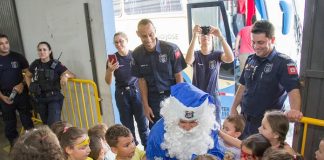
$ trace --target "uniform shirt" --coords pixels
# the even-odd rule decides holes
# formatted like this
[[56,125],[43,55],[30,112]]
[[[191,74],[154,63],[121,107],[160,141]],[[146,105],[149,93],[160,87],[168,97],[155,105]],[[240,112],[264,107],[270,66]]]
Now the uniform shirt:
[[13,87],[22,82],[23,81],[22,70],[28,68],[28,62],[25,57],[20,54],[11,51],[8,55],[4,56],[0,56],[0,89],[3,91],[11,91]]
[[[115,82],[116,88],[123,87],[131,86],[135,84],[137,80],[137,78],[131,75],[131,67],[132,57],[132,53],[133,52],[129,51],[127,56],[121,56],[117,51],[115,54],[117,58],[117,60],[119,64],[119,68],[114,71],[114,73],[116,84]],[[108,67],[108,65],[107,65],[106,64],[106,70]],[[107,64],[108,64],[108,62],[107,60]]]
[[138,46],[133,52],[133,56],[134,62],[132,68],[132,75],[139,78],[143,78],[146,80],[149,92],[158,92],[170,90],[170,86],[176,83],[174,75],[176,73],[178,73],[185,69],[187,65],[181,52],[177,45],[168,42],[156,40],[156,50],[152,53],[150,53],[145,49],[143,45]]
[[219,70],[221,63],[221,56],[222,52],[218,51],[215,51],[207,55],[203,55],[200,51],[195,51],[194,54],[195,59],[193,63],[193,80],[192,84],[198,88],[210,94],[210,95],[214,95],[218,90],[218,84]]
[[273,109],[283,109],[285,100],[287,96],[287,92],[289,92],[294,89],[299,89],[299,80],[298,73],[296,68],[296,64],[287,55],[277,52],[274,48],[268,57],[264,58],[260,58],[254,54],[249,56],[239,81],[243,85],[245,85],[245,90],[243,94],[243,98],[241,104],[243,113],[257,117],[262,117],[266,110]]
[[[29,71],[33,74],[33,78],[35,78],[35,76],[39,77],[36,75],[35,74],[36,70],[38,70],[40,68],[45,68],[50,69],[51,66],[53,62],[53,60],[51,60],[45,63],[41,62],[41,60],[40,59],[36,59],[36,60],[32,62],[29,68]],[[54,78],[55,84],[56,82],[59,87],[60,87],[60,78],[61,74],[65,72],[68,69],[60,62],[59,61],[54,70]]]
[[[159,120],[153,127],[148,138],[147,146],[146,151],[146,156],[148,160],[154,160],[152,159],[163,160],[176,160],[176,158],[172,158],[168,156],[167,151],[167,150],[161,148],[161,144],[164,140],[164,136],[165,132],[164,127],[164,120],[163,118]],[[224,155],[218,143],[218,134],[216,131],[212,130],[210,135],[214,141],[214,146],[207,151],[208,154],[211,154],[217,157],[222,159]],[[193,154],[192,156],[194,157],[198,155]]]

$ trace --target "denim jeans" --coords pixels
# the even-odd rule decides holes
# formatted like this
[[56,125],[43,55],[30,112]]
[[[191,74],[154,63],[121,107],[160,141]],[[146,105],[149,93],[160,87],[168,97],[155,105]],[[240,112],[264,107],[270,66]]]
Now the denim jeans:
[[50,97],[43,97],[38,99],[37,106],[37,110],[44,124],[46,124],[50,127],[53,123],[61,120],[61,114],[63,102],[64,97],[63,96],[61,93],[57,92],[56,94]]
[[139,135],[143,146],[146,147],[146,143],[149,132],[148,127],[148,122],[144,114],[144,110],[142,105],[141,100],[140,94],[135,86],[130,86],[132,87],[122,88],[116,88],[115,96],[117,107],[119,111],[121,123],[129,129],[132,133],[135,140],[136,144],[138,144],[135,134],[134,117],[137,124]]

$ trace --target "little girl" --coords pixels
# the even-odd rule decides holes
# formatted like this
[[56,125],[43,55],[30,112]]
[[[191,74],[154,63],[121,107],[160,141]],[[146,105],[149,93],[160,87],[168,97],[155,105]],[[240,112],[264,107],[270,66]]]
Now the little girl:
[[67,159],[68,160],[89,160],[88,156],[90,152],[89,143],[90,141],[88,136],[86,132],[76,127],[71,127],[64,130],[63,129],[62,134],[60,134],[60,144],[65,155]]
[[[263,119],[262,118],[262,123],[260,127],[259,128],[259,133],[263,135],[266,139],[267,138],[273,148],[277,148],[286,150],[290,154],[295,156],[296,154],[294,150],[286,143],[285,142],[286,136],[289,129],[289,123],[288,119],[283,112],[279,111],[270,111],[266,112]],[[219,134],[226,142],[234,146],[239,147],[241,147],[240,146],[242,142],[241,141],[230,136],[220,131]]]
[[272,146],[271,145],[270,143],[262,134],[258,133],[260,134],[255,134],[250,136],[242,141],[241,150],[241,160],[261,160],[264,152],[267,149]]

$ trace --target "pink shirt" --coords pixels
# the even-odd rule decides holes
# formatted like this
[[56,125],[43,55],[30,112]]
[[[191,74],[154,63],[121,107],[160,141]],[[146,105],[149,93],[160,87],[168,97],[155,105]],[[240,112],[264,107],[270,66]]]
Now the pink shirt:
[[244,53],[252,53],[250,54],[254,53],[254,50],[252,46],[251,38],[251,34],[252,24],[251,26],[247,26],[242,28],[239,32],[238,34],[241,38],[240,41],[240,45],[239,54]]

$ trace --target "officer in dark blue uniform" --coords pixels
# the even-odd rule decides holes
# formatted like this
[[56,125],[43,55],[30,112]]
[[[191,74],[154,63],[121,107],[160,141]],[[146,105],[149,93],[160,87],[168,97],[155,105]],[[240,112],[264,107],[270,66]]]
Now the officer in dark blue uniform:
[[153,124],[161,118],[160,113],[160,102],[164,99],[170,95],[170,86],[183,81],[181,71],[186,68],[186,64],[182,54],[179,48],[174,44],[167,42],[158,40],[155,35],[155,28],[152,22],[148,19],[143,19],[138,23],[137,34],[143,43],[134,50],[133,55],[134,62],[132,68],[132,74],[139,78],[139,85],[142,97],[142,102],[144,107],[144,111],[146,116],[150,122],[150,129],[153,125]]
[[8,38],[5,34],[0,34],[0,94],[1,102],[0,100],[2,114],[5,125],[5,135],[9,141],[12,147],[16,138],[18,138],[17,125],[16,110],[18,110],[21,122],[23,126],[26,130],[33,128],[33,123],[31,119],[31,108],[28,97],[28,91],[26,87],[24,87],[23,81],[23,77],[22,73],[28,69],[28,63],[25,57],[20,54],[10,51],[10,47]]
[[46,42],[40,42],[37,46],[38,51],[39,59],[37,59],[30,65],[29,69],[26,73],[26,81],[29,87],[31,93],[35,100],[37,104],[37,110],[39,113],[44,124],[51,126],[53,123],[61,120],[61,113],[63,102],[64,96],[60,93],[61,86],[66,84],[68,78],[75,78],[74,74],[70,72],[67,68],[58,61],[53,59],[53,55],[50,44]]
[[[193,36],[189,47],[187,52],[186,59],[186,63],[193,66],[193,80],[192,84],[211,95],[214,99],[214,103],[216,108],[216,119],[219,124],[221,124],[220,112],[221,110],[221,103],[219,98],[218,85],[218,81],[220,65],[224,62],[227,63],[233,62],[234,58],[232,51],[230,47],[224,39],[220,31],[217,27],[211,26],[206,27],[202,27],[196,24],[193,30]],[[213,43],[213,37],[218,37],[218,39],[222,45],[224,51],[218,50],[214,50]],[[200,46],[200,50],[194,51],[195,44],[198,37],[199,37]]]
[[131,51],[127,47],[128,39],[126,34],[122,32],[117,32],[114,36],[114,41],[115,47],[119,51],[115,53],[117,59],[108,59],[107,63],[105,81],[110,85],[112,81],[112,74],[114,74],[116,83],[115,84],[116,87],[115,96],[117,107],[119,111],[121,123],[128,128],[129,128],[132,133],[135,140],[136,146],[138,143],[135,134],[134,117],[137,124],[138,132],[143,146],[146,147],[146,143],[149,131],[148,127],[148,123],[146,118],[144,112],[141,101],[140,94],[138,91],[138,85],[137,78],[131,75],[131,67],[132,55]]
[[299,79],[295,62],[287,56],[276,51],[273,45],[275,40],[274,33],[274,27],[270,22],[262,20],[264,21],[257,21],[252,28],[252,39],[253,47],[256,53],[249,56],[247,60],[239,82],[241,83],[236,94],[233,105],[231,109],[231,114],[238,114],[236,109],[239,104],[241,105],[241,112],[246,120],[246,125],[241,138],[244,139],[250,135],[258,132],[258,126],[259,128],[265,111],[274,109],[283,110],[284,108],[284,102],[288,94],[291,109],[286,114],[290,120],[297,121],[302,117],[302,113],[300,112],[301,100],[299,86]]

